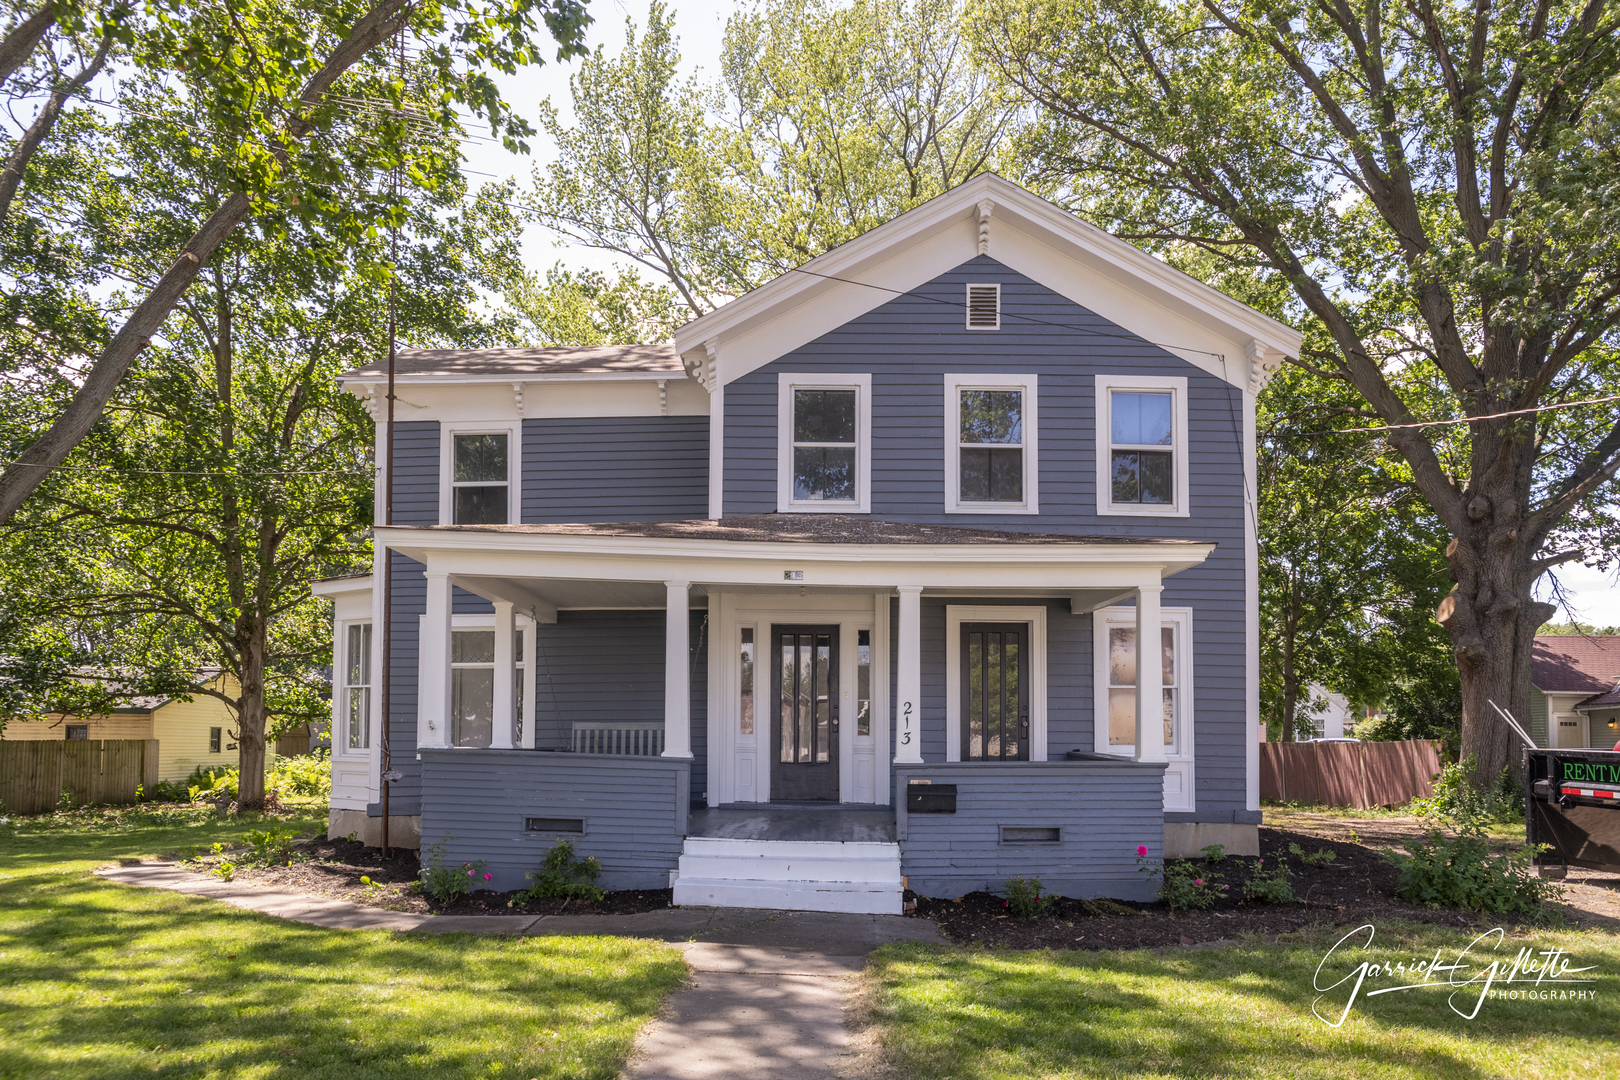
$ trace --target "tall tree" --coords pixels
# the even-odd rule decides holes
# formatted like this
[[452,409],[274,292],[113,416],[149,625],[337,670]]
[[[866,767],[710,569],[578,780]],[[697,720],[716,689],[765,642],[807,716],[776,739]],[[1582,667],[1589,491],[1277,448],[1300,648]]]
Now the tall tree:
[[665,5],[652,3],[644,33],[628,22],[626,47],[617,58],[597,49],[571,81],[574,122],[568,126],[548,107],[539,122],[559,147],[556,161],[536,173],[532,198],[538,221],[575,243],[612,252],[666,279],[692,314],[703,313],[991,167],[1011,168],[1008,149],[1019,111],[1000,79],[971,63],[957,31],[961,0],[773,0],[729,19],[716,83],[678,80],[679,49]]
[[[1610,403],[1552,413],[1525,411],[1608,396],[1616,390],[1615,330],[1620,318],[1619,22],[1608,0],[1515,0],[1439,6],[1427,0],[1332,0],[1311,6],[1267,0],[985,0],[975,8],[974,41],[1044,112],[1037,148],[1048,178],[1066,183],[1077,207],[1106,227],[1148,245],[1188,244],[1277,276],[1293,290],[1299,319],[1318,324],[1329,345],[1300,359],[1354,386],[1410,469],[1412,482],[1451,537],[1444,551],[1457,586],[1436,612],[1452,638],[1464,705],[1462,751],[1478,761],[1477,783],[1491,781],[1507,759],[1512,735],[1492,714],[1488,701],[1527,714],[1532,636],[1550,612],[1531,592],[1541,574],[1572,559],[1609,559],[1617,527],[1610,484],[1620,466],[1620,415]],[[1451,436],[1412,424],[1463,420]]]
[[[509,115],[486,69],[507,71],[542,61],[542,43],[557,42],[560,57],[584,51],[580,41],[587,18],[581,0],[481,0],[451,4],[435,0],[329,0],[321,5],[292,7],[264,0],[233,0],[201,6],[176,0],[147,0],[139,20],[129,19],[119,29],[142,71],[169,74],[196,110],[199,132],[228,143],[222,157],[231,181],[213,201],[193,207],[189,236],[164,252],[176,254],[87,366],[70,402],[0,476],[0,522],[10,517],[51,468],[59,465],[90,430],[140,351],[148,347],[209,259],[245,220],[291,207],[315,239],[307,257],[325,258],[374,230],[378,221],[395,221],[395,210],[374,192],[332,189],[355,158],[385,167],[405,164],[413,136],[423,129],[459,134],[458,103],[481,115],[515,149],[530,128]],[[417,63],[431,75],[407,104],[402,81],[381,77],[389,63],[376,49],[409,25],[418,37]]]

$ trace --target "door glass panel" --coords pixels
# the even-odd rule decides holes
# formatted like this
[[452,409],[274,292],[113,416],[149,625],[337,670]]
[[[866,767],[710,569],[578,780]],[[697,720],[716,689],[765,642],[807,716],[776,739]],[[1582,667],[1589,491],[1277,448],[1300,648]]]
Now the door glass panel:
[[815,706],[814,761],[825,762],[830,760],[831,741],[830,736],[831,707],[829,678],[831,642],[827,636],[819,635],[815,638]]
[[871,630],[860,630],[858,634],[857,657],[857,737],[869,737],[871,733]]
[[779,703],[780,717],[780,761],[793,763],[796,759],[796,705],[798,690],[797,684],[796,639],[793,635],[782,635],[779,642],[779,652],[781,699]]
[[813,748],[809,737],[810,718],[813,714],[814,700],[814,690],[813,642],[810,635],[802,635],[797,638],[798,667],[797,692],[797,723],[795,734],[797,750],[794,760],[807,763],[812,761]]
[[1000,757],[1002,750],[1001,736],[1002,732],[1003,698],[1002,675],[1001,634],[986,633],[985,640],[986,730],[986,758]]
[[740,734],[750,735],[754,734],[754,629],[745,627],[741,632],[740,673],[741,682],[740,695]]
[[1007,633],[1004,643],[1004,671],[1003,678],[1005,687],[1004,732],[1003,744],[1005,757],[1016,758],[1020,756],[1023,719],[1020,703],[1020,661],[1019,634]]
[[969,667],[968,690],[968,760],[983,759],[985,730],[984,717],[984,634],[971,632],[968,636],[968,663]]

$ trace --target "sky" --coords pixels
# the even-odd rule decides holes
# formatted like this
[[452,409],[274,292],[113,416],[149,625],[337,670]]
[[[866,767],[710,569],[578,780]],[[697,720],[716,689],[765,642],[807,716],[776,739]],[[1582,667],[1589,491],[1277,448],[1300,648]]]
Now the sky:
[[[1602,572],[1574,563],[1543,577],[1536,594],[1545,600],[1554,600],[1551,578],[1555,577],[1571,610],[1558,612],[1555,621],[1576,620],[1601,626],[1620,626],[1620,586],[1615,569]],[[695,74],[706,81],[716,77],[725,21],[732,12],[749,5],[731,0],[674,8],[676,32],[682,54],[682,78]],[[510,106],[534,123],[542,102],[549,98],[565,120],[571,119],[568,79],[579,65],[573,62],[564,64],[551,63],[498,79]],[[512,155],[497,143],[486,141],[472,142],[465,147],[466,167],[474,181],[514,178],[526,186],[536,165],[544,166],[554,151],[543,136],[530,140],[534,151],[530,156]],[[560,260],[573,267],[611,270],[616,263],[607,254],[571,245],[559,245],[555,236],[532,225],[523,238],[524,259],[533,269],[542,270]],[[623,47],[626,17],[644,29],[647,19],[647,5],[639,0],[597,0],[590,5],[595,21],[587,32],[587,45],[593,50],[603,45],[611,56]]]

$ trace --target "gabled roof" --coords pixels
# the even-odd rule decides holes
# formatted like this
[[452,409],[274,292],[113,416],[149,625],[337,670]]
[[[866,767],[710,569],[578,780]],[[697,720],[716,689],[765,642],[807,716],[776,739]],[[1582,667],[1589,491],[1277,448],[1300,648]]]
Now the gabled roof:
[[818,257],[676,330],[675,345],[688,372],[711,388],[731,382],[983,253],[1109,320],[1230,383],[1257,392],[1285,357],[1298,356],[1301,333],[1211,288],[999,176],[985,173]]
[[1602,694],[1614,689],[1620,681],[1620,635],[1537,635],[1533,650],[1532,685],[1542,693],[1569,693]]

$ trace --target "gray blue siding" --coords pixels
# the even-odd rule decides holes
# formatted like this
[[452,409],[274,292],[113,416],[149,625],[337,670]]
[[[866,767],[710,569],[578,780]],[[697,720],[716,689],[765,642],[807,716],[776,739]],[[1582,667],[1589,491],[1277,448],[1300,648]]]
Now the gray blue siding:
[[[871,516],[878,519],[1075,534],[1193,539],[1218,545],[1205,564],[1166,580],[1163,605],[1192,608],[1195,701],[1196,813],[1168,815],[1169,820],[1224,822],[1251,820],[1246,805],[1244,558],[1241,391],[988,257],[980,257],[725,386],[724,512],[727,516],[775,511],[778,373],[794,370],[872,374]],[[1040,515],[944,514],[944,372],[996,372],[1038,376]],[[1125,518],[1096,515],[1095,376],[1100,373],[1182,376],[1188,380],[1190,518]],[[1054,754],[1077,744],[1090,749],[1091,668],[1089,616],[1062,627],[1054,606],[1049,644],[1049,746]],[[943,760],[943,609],[923,609],[924,758]],[[1002,331],[966,332],[961,308],[966,282],[1001,283]]]
[[[1150,861],[1161,858],[1163,766],[1130,762],[1065,761],[1041,763],[983,763],[940,765],[905,765],[897,768],[897,830],[908,887],[925,896],[958,897],[977,890],[1000,892],[1010,877],[1040,878],[1043,888],[1070,897],[1109,897],[1134,900],[1155,900],[1158,884],[1138,871],[1137,847],[1146,845]],[[904,797],[910,780],[958,786],[955,814],[907,814]],[[1057,827],[1061,839],[1055,843],[1009,843],[1002,840],[1002,827]]]
[[[604,868],[597,884],[609,890],[668,888],[670,872],[676,868],[690,808],[690,766],[670,759],[543,753],[519,750],[428,749],[423,751],[422,844],[425,861],[430,847],[444,841],[444,859],[452,865],[483,859],[493,877],[487,888],[504,891],[528,887],[525,874],[535,871],[557,839],[570,839],[579,857],[595,856]],[[582,819],[583,834],[526,832],[526,817]]]
[[683,416],[663,417],[551,418],[525,420],[523,427],[522,522],[531,523],[700,519],[708,515],[708,417]]

